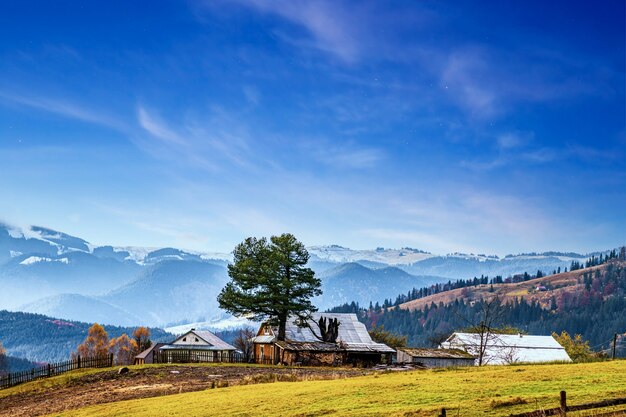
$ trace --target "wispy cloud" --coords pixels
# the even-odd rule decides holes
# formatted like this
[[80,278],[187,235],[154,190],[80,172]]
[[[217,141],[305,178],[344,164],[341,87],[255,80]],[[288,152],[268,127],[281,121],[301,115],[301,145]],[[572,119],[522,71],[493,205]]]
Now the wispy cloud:
[[351,15],[355,12],[354,8],[346,8],[341,2],[322,0],[312,2],[303,0],[235,0],[240,4],[250,7],[260,12],[275,15],[303,28],[309,34],[309,39],[295,38],[291,35],[281,34],[285,39],[299,45],[307,45],[332,54],[345,62],[350,63],[357,61],[361,54],[358,30]]
[[326,140],[321,139],[319,140],[309,140],[303,147],[304,152],[309,154],[316,160],[337,169],[363,169],[375,167],[385,158],[385,152],[381,149],[370,147],[360,146],[352,142],[348,142],[341,144],[333,144]]
[[491,79],[488,75],[489,67],[484,52],[474,49],[455,51],[447,57],[441,76],[440,87],[450,96],[468,111],[472,116],[489,117],[500,111],[497,104],[499,97],[491,83]]
[[221,170],[224,164],[235,164],[241,167],[251,167],[252,163],[249,157],[250,150],[247,137],[247,133],[241,124],[237,124],[230,114],[220,109],[214,109],[207,117],[200,119],[189,116],[174,128],[172,123],[167,122],[155,112],[150,110],[145,105],[137,105],[137,120],[141,128],[153,138],[158,140],[161,146],[155,148],[153,142],[142,140],[137,141],[143,149],[160,157],[169,158],[183,158],[185,162],[190,162],[198,167],[208,169],[212,171]]
[[576,98],[587,96],[605,96],[610,90],[610,81],[618,76],[614,72],[595,67],[582,57],[577,60],[572,57],[564,58],[562,54],[540,48],[528,47],[514,52],[482,43],[476,43],[457,47],[449,51],[441,51],[430,48],[421,63],[432,72],[439,75],[440,88],[474,120],[487,120],[503,116],[520,103],[536,103]]
[[535,133],[529,132],[507,132],[502,134],[497,137],[497,147],[503,150],[507,150],[522,147],[528,144],[532,139]]
[[186,145],[187,141],[176,132],[175,132],[168,126],[156,115],[149,112],[143,107],[139,106],[137,110],[138,116],[138,121],[141,127],[153,136],[169,144],[178,145]]
[[89,108],[89,106],[68,101],[52,98],[13,93],[9,93],[0,91],[0,101],[6,105],[21,106],[27,107],[68,118],[90,123],[96,124],[120,131],[127,131],[127,126],[118,119],[108,115],[104,112]]
[[488,192],[468,188],[461,190],[443,190],[421,194],[419,200],[408,196],[395,196],[391,194],[386,197],[386,208],[378,207],[377,212],[393,215],[395,225],[388,223],[385,227],[363,229],[359,232],[368,236],[386,239],[390,242],[401,241],[417,245],[422,248],[441,253],[452,251],[494,251],[489,242],[496,240],[515,242],[515,246],[529,248],[536,245],[541,236],[547,233],[559,234],[562,226],[560,220],[546,211],[544,204],[531,198],[522,199],[510,194]]

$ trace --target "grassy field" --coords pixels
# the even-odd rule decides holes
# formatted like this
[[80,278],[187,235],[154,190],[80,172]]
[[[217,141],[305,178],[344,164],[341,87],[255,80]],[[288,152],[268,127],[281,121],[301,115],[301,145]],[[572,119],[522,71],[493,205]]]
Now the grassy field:
[[557,407],[559,390],[567,390],[569,405],[626,396],[626,361],[621,361],[578,364],[527,365],[385,373],[353,378],[324,381],[284,382],[230,387],[145,399],[125,401],[88,407],[60,414],[64,416],[205,416],[209,415],[248,416],[369,416],[434,416],[443,405],[447,408],[449,416],[499,416],[542,408]]

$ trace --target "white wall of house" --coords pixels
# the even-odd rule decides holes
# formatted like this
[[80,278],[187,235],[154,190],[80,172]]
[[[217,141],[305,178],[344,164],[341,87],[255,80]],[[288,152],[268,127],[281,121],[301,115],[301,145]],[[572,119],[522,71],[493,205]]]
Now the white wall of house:
[[191,345],[204,346],[209,345],[208,343],[198,336],[192,331],[191,331],[181,336],[175,341],[171,344],[178,345]]

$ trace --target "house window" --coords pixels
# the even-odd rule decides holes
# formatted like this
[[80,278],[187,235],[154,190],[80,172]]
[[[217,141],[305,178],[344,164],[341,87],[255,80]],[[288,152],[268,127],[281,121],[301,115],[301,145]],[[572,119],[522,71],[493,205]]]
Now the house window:
[[263,359],[264,357],[264,346],[261,346],[260,349],[260,358]]
[[269,328],[266,326],[264,329],[264,333],[265,335],[269,335]]
[[196,336],[195,341],[195,342],[199,342],[199,340]]
[[183,340],[183,342],[186,342],[186,337],[184,337]]

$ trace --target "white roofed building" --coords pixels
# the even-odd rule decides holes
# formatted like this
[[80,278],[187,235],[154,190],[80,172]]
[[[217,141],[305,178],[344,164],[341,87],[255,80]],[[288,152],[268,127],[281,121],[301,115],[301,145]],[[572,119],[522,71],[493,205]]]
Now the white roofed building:
[[[192,329],[168,344],[160,344],[157,349],[153,349],[147,354],[152,355],[152,361],[164,363],[199,362],[233,362],[236,348],[225,342],[210,331]],[[143,351],[137,358],[145,353]]]
[[[529,363],[561,361],[566,362],[572,362],[564,348],[551,336],[542,336],[518,334],[499,334],[491,333],[488,338],[484,337],[485,352],[483,358],[483,364],[492,365],[497,365],[517,363]],[[481,335],[477,333],[467,333],[455,332],[440,346],[445,349],[460,349],[478,357],[481,345]]]

